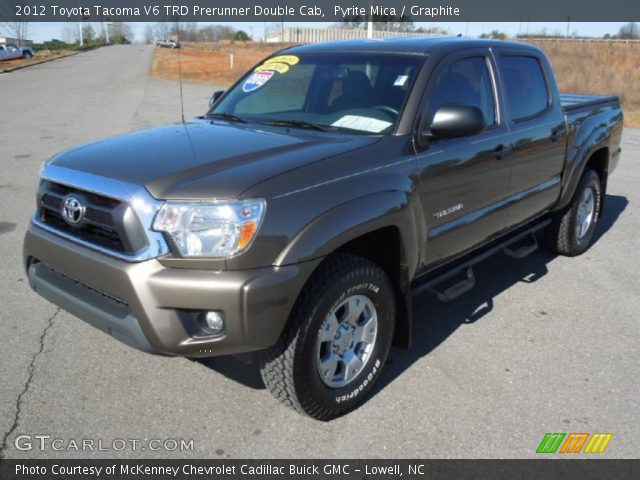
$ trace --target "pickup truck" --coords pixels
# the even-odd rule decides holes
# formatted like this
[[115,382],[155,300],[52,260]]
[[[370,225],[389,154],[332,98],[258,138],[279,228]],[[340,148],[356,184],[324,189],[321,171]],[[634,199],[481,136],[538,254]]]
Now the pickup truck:
[[171,39],[164,39],[156,41],[155,45],[162,48],[170,48],[174,49],[176,48],[180,48],[180,44],[178,41]]
[[474,287],[473,265],[500,251],[519,259],[536,250],[539,241],[558,254],[575,257],[588,248],[603,211],[608,179],[619,161],[623,116],[617,96],[560,95],[550,64],[541,50],[527,44],[457,38],[407,38],[335,42],[291,47],[260,62],[225,92],[216,92],[209,113],[189,121],[108,138],[60,153],[43,165],[34,215],[24,242],[24,262],[31,287],[43,297],[123,342],[146,352],[189,357],[204,357],[255,352],[264,382],[276,398],[297,411],[320,420],[329,420],[356,408],[379,379],[391,346],[410,347],[412,296],[427,291],[448,302]]
[[14,45],[8,44],[0,44],[0,61],[4,60],[21,59],[19,58],[31,59],[35,54],[31,47],[19,47]]

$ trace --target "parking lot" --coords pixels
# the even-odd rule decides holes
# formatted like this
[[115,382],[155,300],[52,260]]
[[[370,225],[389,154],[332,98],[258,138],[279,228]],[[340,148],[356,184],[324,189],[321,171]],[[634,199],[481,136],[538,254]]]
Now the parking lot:
[[[178,83],[149,77],[153,47],[134,45],[103,48],[0,76],[0,376],[0,436],[3,456],[14,458],[96,457],[319,458],[471,458],[532,457],[545,432],[613,432],[605,457],[637,457],[640,438],[637,419],[640,408],[640,349],[638,345],[640,300],[640,216],[640,130],[625,130],[621,164],[610,180],[606,208],[593,247],[580,258],[556,257],[541,251],[519,261],[500,255],[483,263],[476,271],[477,288],[449,306],[425,295],[415,299],[414,347],[408,351],[394,349],[374,395],[355,412],[327,424],[303,417],[280,405],[264,388],[256,368],[229,357],[200,361],[152,356],[135,351],[51,305],[30,291],[22,265],[22,239],[33,211],[39,166],[56,152],[94,139],[181,119]],[[63,447],[71,440],[94,439],[112,447],[114,439],[193,439],[193,450],[110,450],[96,451],[16,449],[13,443],[18,435],[46,435],[64,440]],[[184,84],[185,118],[204,112],[215,85]]]

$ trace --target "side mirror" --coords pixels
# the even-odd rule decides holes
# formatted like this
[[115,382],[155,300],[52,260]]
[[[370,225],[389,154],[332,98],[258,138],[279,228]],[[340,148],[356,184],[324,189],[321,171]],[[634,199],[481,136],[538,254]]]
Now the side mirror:
[[487,126],[487,122],[481,109],[475,106],[452,104],[447,104],[439,107],[436,111],[432,122],[428,131],[423,132],[423,136],[434,138],[449,138],[469,136],[482,132]]
[[224,94],[224,90],[221,90],[214,92],[209,101],[209,107],[212,107],[219,98]]

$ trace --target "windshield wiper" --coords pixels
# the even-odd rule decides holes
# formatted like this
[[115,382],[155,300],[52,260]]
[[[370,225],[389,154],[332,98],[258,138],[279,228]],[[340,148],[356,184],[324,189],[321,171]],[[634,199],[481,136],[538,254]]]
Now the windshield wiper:
[[208,118],[218,118],[229,121],[233,122],[242,123],[248,123],[248,121],[236,115],[230,113],[224,112],[220,113],[209,113],[205,116]]
[[294,120],[276,119],[271,120],[267,120],[263,121],[264,124],[282,126],[288,126],[302,128],[312,129],[322,131],[335,131],[338,129],[332,126],[319,124],[302,120]]

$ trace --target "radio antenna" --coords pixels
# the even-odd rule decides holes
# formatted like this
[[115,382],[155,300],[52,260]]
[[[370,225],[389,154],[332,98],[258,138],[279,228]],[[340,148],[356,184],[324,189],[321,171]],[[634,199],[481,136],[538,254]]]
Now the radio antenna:
[[[179,37],[180,30],[178,28],[176,37],[178,38],[176,41],[178,44],[176,49],[178,53],[179,83],[179,90],[181,109],[181,119],[183,124],[185,124],[184,111],[183,87],[182,75],[181,58],[181,45],[179,45]],[[176,26],[180,24],[176,22]]]

